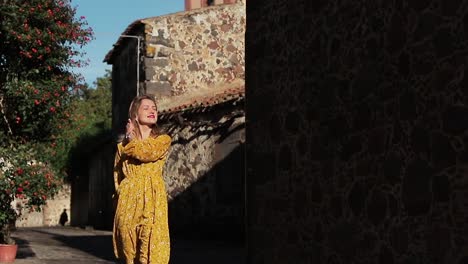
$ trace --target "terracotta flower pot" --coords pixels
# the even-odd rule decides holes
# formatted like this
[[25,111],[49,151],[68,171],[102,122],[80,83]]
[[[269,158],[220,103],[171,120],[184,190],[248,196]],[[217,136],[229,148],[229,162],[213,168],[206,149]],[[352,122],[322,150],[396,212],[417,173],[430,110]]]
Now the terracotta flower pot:
[[4,244],[0,244],[0,263],[12,263],[15,261],[18,247],[18,245],[14,244],[15,245]]

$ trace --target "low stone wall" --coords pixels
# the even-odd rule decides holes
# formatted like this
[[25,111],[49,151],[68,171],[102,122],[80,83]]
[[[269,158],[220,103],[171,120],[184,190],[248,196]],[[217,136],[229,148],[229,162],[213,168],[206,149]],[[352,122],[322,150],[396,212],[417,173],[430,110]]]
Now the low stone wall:
[[[63,187],[53,199],[49,200],[40,212],[30,212],[29,209],[22,209],[20,213],[20,217],[16,220],[16,227],[26,227],[49,226],[55,226],[60,225],[60,220],[62,213],[66,212],[68,220],[64,225],[69,225],[71,217],[70,212],[71,205],[70,201],[71,193],[71,187],[67,184],[63,186]],[[25,201],[21,199],[15,199],[14,204],[15,208],[21,208]]]

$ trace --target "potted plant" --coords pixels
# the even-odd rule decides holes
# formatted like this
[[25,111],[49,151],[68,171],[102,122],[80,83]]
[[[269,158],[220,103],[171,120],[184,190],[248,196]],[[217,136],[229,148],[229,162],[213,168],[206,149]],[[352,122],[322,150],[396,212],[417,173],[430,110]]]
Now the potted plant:
[[[2,250],[6,249],[14,251],[13,255],[13,261],[16,256],[17,246],[14,240],[11,236],[12,229],[14,228],[16,219],[20,214],[23,208],[29,209],[32,211],[40,211],[42,206],[46,204],[47,199],[50,198],[57,193],[58,189],[61,185],[53,170],[46,164],[32,160],[16,159],[9,159],[0,163],[0,263],[5,262],[12,261],[11,259],[2,259],[2,256],[7,257],[8,253],[2,253]],[[13,207],[15,199],[20,201],[21,207]]]
[[8,262],[12,262],[16,258],[16,254],[18,247],[13,239],[11,239],[11,228],[14,223],[16,219],[17,215],[16,211],[11,207],[14,198],[10,189],[9,190],[10,184],[4,175],[0,175],[0,263]]
[[0,171],[0,262],[12,262],[16,258],[17,246],[14,241],[11,237],[11,229],[14,225],[15,221],[17,217],[17,212],[12,206],[14,199],[15,192],[12,189],[13,185],[11,182],[9,175],[6,171]]

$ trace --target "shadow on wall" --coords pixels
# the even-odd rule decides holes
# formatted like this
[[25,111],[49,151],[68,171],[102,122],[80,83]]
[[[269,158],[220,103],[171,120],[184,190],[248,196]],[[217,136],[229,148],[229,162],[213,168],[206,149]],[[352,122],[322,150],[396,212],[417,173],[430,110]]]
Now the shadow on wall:
[[97,229],[111,230],[113,219],[112,196],[114,189],[112,174],[115,151],[115,145],[113,141],[111,130],[106,130],[94,135],[81,137],[71,152],[69,159],[69,177],[72,184],[71,197],[71,210],[70,225],[79,227],[92,226]]
[[171,237],[193,239],[212,239],[240,243],[244,243],[245,233],[245,187],[245,148],[244,144],[239,144],[235,149],[228,154],[225,158],[212,167],[206,174],[201,177],[189,187],[172,199],[169,203],[169,220]]

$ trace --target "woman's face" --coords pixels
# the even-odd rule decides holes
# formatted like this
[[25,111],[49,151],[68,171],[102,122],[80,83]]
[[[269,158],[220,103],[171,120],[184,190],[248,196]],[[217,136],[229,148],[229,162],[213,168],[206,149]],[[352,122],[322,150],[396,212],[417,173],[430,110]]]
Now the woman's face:
[[146,99],[141,100],[141,104],[138,109],[137,118],[140,125],[146,125],[151,126],[155,124],[156,124],[157,118],[157,110],[156,106],[152,100]]

